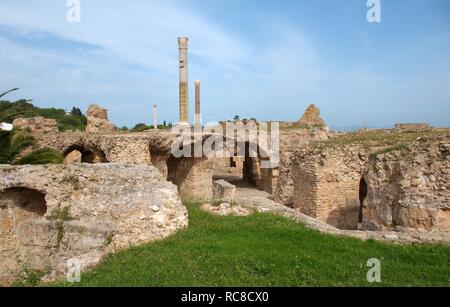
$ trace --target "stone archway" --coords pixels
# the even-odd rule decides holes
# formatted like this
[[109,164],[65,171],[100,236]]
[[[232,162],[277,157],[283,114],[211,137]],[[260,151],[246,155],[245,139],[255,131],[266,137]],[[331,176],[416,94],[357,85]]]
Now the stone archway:
[[[265,158],[267,155],[263,149],[257,145],[246,142],[245,145],[245,152],[244,156],[238,157],[215,158],[215,162],[214,179],[218,180],[222,179],[238,187],[241,187],[257,189],[265,191],[271,194],[273,191],[273,169],[264,169],[261,163],[265,160],[269,160],[269,158]],[[237,146],[236,144],[235,153],[237,153]]]
[[168,166],[169,160],[171,156],[166,150],[163,150],[151,148],[150,149],[151,164],[158,169],[165,179],[166,178],[169,182],[170,180],[168,179],[169,173],[169,168]]
[[0,262],[2,266],[0,269],[0,280],[7,280],[14,279],[15,275],[11,272],[17,272],[21,266],[31,270],[41,271],[45,269],[44,257],[42,253],[47,251],[35,246],[33,240],[40,237],[41,233],[41,229],[36,229],[36,223],[40,223],[47,211],[47,206],[44,193],[33,189],[18,187],[16,188],[9,188],[0,192],[0,245],[2,249],[0,256]]
[[9,228],[9,226],[13,228],[21,225],[23,221],[44,216],[47,211],[47,208],[45,198],[45,194],[33,189],[17,187],[19,188],[9,188],[0,193],[0,233],[6,233]]
[[359,211],[359,223],[362,223],[363,221],[364,207],[364,201],[367,196],[368,192],[368,186],[363,176],[360,181],[359,188],[359,200],[360,204]]
[[91,164],[102,163],[108,163],[105,153],[102,150],[82,145],[73,145],[64,151],[65,158],[64,163],[68,164],[73,163],[87,163]]

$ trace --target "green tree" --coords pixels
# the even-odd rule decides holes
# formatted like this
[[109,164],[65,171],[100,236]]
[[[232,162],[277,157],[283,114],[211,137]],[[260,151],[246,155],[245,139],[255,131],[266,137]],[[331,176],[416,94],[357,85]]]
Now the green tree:
[[130,132],[142,132],[146,130],[152,129],[154,127],[151,127],[143,123],[140,123],[138,124],[130,130],[132,131]]
[[58,127],[60,131],[75,130],[83,131],[87,124],[87,118],[81,111],[79,108],[74,107],[68,115],[64,109],[50,108],[39,108],[30,103],[26,100],[20,100],[12,103],[8,101],[0,101],[0,121],[4,121],[11,122],[15,119],[20,117],[29,118],[39,116],[51,119],[55,119],[58,123]]
[[70,111],[71,115],[72,115],[76,117],[83,117],[83,113],[82,112],[79,108],[73,107],[71,113]]

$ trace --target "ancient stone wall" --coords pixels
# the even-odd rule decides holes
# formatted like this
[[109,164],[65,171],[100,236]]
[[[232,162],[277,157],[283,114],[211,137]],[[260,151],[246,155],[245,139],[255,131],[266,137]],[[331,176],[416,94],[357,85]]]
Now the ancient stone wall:
[[363,228],[368,229],[395,229],[395,227],[403,227],[421,229],[432,231],[450,231],[450,136],[433,141],[420,140],[403,149],[379,155],[370,161],[365,177],[368,187],[368,194],[364,203],[363,216]]
[[[175,137],[168,132],[137,133],[129,134],[93,134],[66,132],[64,133],[48,134],[36,137],[40,146],[54,149],[66,155],[76,152],[66,160],[70,162],[74,156],[78,156],[77,152],[82,153],[81,162],[91,162],[133,164],[154,164],[164,177],[179,186],[180,194],[184,197],[199,199],[210,199],[212,195],[212,161],[205,159],[197,159],[183,158],[177,159],[171,158],[171,146]],[[79,157],[72,161],[77,162]],[[93,155],[92,159],[88,160]]]
[[359,214],[361,206],[360,201],[360,186],[368,156],[363,149],[356,146],[351,145],[341,148],[329,148],[317,150],[316,149],[304,150],[299,152],[293,164],[293,186],[294,190],[293,207],[306,214],[339,228],[346,229],[357,229],[359,222]]
[[291,170],[292,172],[292,163],[296,153],[299,150],[304,149],[315,142],[324,141],[328,140],[331,134],[325,130],[321,129],[297,129],[293,130],[289,129],[280,131],[280,160],[279,167],[275,169],[273,173],[274,177],[273,184],[273,194],[276,201],[288,207],[292,207],[294,203],[293,199],[294,193],[294,185]]
[[114,164],[106,164],[92,165],[75,165],[13,166],[0,166],[0,250],[0,282],[6,283],[20,278],[23,270],[48,272],[47,279],[61,277],[67,270],[67,260],[72,259],[79,261],[82,268],[89,267],[98,263],[104,255],[133,245],[163,238],[188,225],[187,211],[181,202],[175,186],[165,180],[154,167],[145,165],[129,166]]
[[13,121],[13,126],[15,127],[19,127],[23,129],[28,129],[30,132],[35,133],[51,133],[58,132],[58,125],[57,121],[53,119],[49,119],[42,117],[35,117],[33,118],[18,118]]
[[150,135],[140,134],[107,134],[103,135],[97,134],[89,134],[78,132],[66,132],[41,135],[35,135],[40,147],[52,148],[66,155],[70,154],[71,151],[76,150],[94,153],[98,156],[104,156],[105,162],[131,164],[151,164],[149,145],[149,141]]

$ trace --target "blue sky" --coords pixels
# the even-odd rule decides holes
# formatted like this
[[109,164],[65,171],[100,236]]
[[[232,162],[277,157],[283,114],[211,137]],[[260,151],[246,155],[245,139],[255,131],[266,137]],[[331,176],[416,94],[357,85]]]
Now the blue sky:
[[69,109],[75,105],[85,110],[89,104],[95,103],[108,107],[111,121],[120,126],[152,121],[152,104],[159,104],[159,119],[176,122],[178,115],[178,36],[190,36],[189,64],[191,120],[193,116],[194,79],[202,79],[202,106],[204,121],[230,119],[235,115],[262,120],[296,121],[310,102],[321,107],[323,118],[332,126],[389,126],[396,122],[428,122],[438,126],[450,126],[450,0],[382,0],[382,23],[367,23],[366,0],[138,0],[132,1],[104,0],[81,0],[81,23],[68,23],[66,19],[66,0],[0,0],[0,91],[20,86],[20,91],[9,95],[8,99],[33,98],[35,104],[44,107],[52,106]]

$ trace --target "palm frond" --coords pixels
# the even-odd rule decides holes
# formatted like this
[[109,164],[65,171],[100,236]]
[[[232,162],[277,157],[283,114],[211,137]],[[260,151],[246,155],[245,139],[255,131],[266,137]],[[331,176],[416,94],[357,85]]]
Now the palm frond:
[[10,150],[11,132],[2,132],[1,130],[0,135],[0,164],[8,164],[10,163],[9,156]]
[[24,150],[31,146],[35,146],[36,142],[35,138],[27,131],[23,130],[16,130],[10,139],[10,147],[9,151],[10,161],[11,161]]
[[50,164],[59,164],[63,163],[64,159],[63,155],[56,151],[51,149],[45,148],[34,151],[26,156],[13,163],[15,165],[24,165],[29,164],[33,165]]

